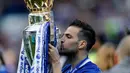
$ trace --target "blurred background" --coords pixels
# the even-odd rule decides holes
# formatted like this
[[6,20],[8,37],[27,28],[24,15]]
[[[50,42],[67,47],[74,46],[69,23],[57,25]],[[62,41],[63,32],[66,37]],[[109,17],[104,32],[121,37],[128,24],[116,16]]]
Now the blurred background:
[[[114,49],[112,51],[110,50],[110,54],[114,52],[121,39],[128,33],[130,25],[130,4],[129,6],[130,0],[55,0],[54,3],[53,9],[54,15],[54,20],[56,25],[60,28],[63,33],[67,27],[71,21],[72,21],[75,19],[79,19],[85,22],[86,22],[92,26],[96,32],[97,38],[96,44],[94,45],[92,51],[91,49],[90,56],[89,54],[91,60],[96,63],[97,62],[97,53],[99,56],[101,51],[101,53],[101,56],[103,51],[109,50],[109,48],[110,48]],[[5,66],[7,71],[10,73],[16,73],[17,66],[19,54],[21,46],[22,32],[24,28],[28,25],[28,17],[29,11],[28,11],[24,2],[24,0],[0,0],[0,51],[3,58],[2,57],[1,61],[4,60],[4,64],[0,62],[1,65]],[[107,46],[105,44],[105,48],[107,49],[100,51],[97,51],[102,48],[104,48],[104,44],[108,43],[107,44]],[[116,64],[116,60],[114,60],[114,64],[109,67],[110,68],[114,65]],[[2,70],[6,69],[4,67],[0,67],[0,71],[2,68]],[[107,68],[102,68],[102,70],[109,69]]]

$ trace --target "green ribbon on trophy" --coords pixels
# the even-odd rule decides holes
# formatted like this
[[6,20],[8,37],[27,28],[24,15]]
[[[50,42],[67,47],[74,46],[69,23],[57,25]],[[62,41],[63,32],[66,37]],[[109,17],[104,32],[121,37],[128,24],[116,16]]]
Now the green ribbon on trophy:
[[50,43],[50,41],[54,41],[54,46],[56,46],[58,39],[57,40],[58,35],[57,34],[59,33],[58,29],[55,24],[54,26],[53,14],[51,10],[51,9],[53,5],[53,0],[25,0],[25,2],[27,5],[27,7],[31,13],[30,12],[28,19],[29,17],[29,26],[27,26],[23,32],[23,37],[22,42],[21,49],[20,53],[18,66],[17,73],[49,73],[48,60],[48,43]]

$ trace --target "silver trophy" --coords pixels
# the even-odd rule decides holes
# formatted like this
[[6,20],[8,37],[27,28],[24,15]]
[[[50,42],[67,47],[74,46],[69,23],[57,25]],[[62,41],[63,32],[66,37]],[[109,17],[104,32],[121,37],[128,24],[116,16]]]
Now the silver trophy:
[[23,36],[21,48],[19,59],[18,70],[17,68],[17,73],[50,73],[51,71],[51,64],[49,62],[48,57],[48,44],[50,43],[57,47],[59,42],[60,42],[59,35],[60,37],[60,30],[54,24],[53,11],[52,13],[51,9],[53,5],[53,0],[25,0],[26,5],[30,12],[29,16],[28,17],[29,25],[25,28],[23,32]]
[[23,32],[24,47],[26,52],[27,57],[29,62],[29,65],[32,65],[35,53],[35,48],[36,42],[35,44],[36,40],[35,40],[36,38],[36,31],[38,31],[38,29],[42,23],[43,24],[45,22],[49,21],[51,25],[50,27],[51,31],[51,39],[53,39],[53,33],[54,35],[53,30],[54,24],[53,15],[53,14],[51,10],[51,9],[53,5],[53,0],[24,0],[26,4],[28,9],[29,9],[30,13],[28,17],[29,25],[30,26],[27,26]]

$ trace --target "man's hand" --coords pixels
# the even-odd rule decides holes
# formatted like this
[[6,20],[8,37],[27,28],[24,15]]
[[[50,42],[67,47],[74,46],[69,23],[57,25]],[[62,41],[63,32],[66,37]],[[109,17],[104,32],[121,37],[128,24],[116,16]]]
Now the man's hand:
[[60,57],[59,53],[58,52],[55,47],[50,44],[49,45],[49,54],[52,65],[53,71],[53,73],[62,73],[61,70]]
[[60,61],[60,57],[58,52],[55,47],[50,44],[49,45],[49,53],[52,65],[53,64],[58,63]]

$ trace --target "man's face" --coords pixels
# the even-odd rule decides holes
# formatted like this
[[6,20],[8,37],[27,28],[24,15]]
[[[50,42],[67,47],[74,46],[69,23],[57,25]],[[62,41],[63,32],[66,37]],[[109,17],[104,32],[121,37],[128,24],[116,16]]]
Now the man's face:
[[61,46],[60,53],[62,54],[66,54],[64,55],[68,54],[72,54],[77,52],[78,48],[78,33],[79,33],[81,29],[77,27],[73,26],[69,26],[71,27],[68,27],[66,31],[65,31],[61,40],[62,42],[61,41]]

